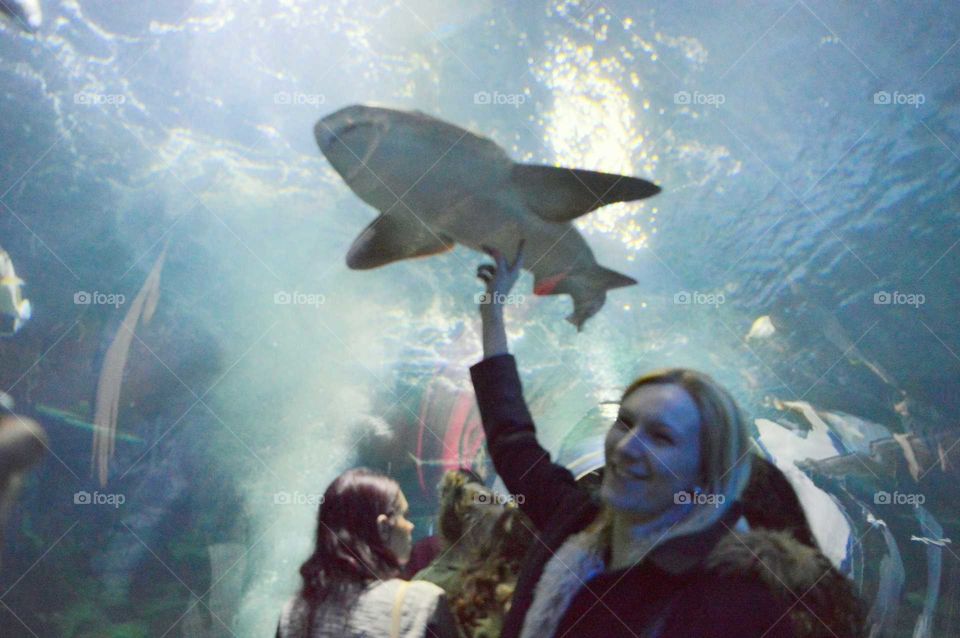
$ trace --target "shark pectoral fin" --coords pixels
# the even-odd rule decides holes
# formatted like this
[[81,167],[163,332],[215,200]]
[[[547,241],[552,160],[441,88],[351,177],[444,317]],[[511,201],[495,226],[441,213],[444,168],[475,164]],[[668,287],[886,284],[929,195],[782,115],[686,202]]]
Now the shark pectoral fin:
[[376,268],[400,260],[443,253],[452,249],[455,244],[454,240],[439,233],[435,233],[411,216],[409,220],[399,213],[382,214],[368,225],[353,243],[347,255],[346,261],[349,268],[359,270]]
[[626,176],[576,169],[534,165],[516,164],[512,167],[511,180],[529,208],[544,220],[555,222],[567,222],[598,208],[612,203],[644,199],[660,193],[661,189],[653,183],[640,179]]

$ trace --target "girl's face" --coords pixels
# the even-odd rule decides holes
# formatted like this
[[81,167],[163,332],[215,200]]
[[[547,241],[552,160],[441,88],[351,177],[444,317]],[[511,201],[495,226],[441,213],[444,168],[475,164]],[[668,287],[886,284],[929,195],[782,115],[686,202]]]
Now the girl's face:
[[681,492],[692,492],[701,479],[700,413],[687,391],[675,384],[655,383],[639,387],[624,399],[620,407],[618,418],[607,434],[605,442],[606,463],[600,495],[612,509],[642,520],[652,520],[682,501]]
[[394,515],[381,514],[379,518],[381,537],[396,557],[399,564],[404,565],[408,562],[412,548],[412,532],[414,528],[414,524],[406,518],[409,511],[408,503],[401,490]]

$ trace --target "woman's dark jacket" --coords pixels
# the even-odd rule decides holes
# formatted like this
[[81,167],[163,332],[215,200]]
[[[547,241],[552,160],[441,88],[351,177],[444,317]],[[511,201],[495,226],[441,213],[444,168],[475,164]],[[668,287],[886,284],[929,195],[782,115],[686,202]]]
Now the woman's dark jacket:
[[[796,623],[805,624],[805,597],[811,577],[804,573],[800,583],[790,577],[792,560],[817,561],[822,570],[833,570],[828,561],[814,548],[802,545],[785,532],[755,531],[733,534],[733,528],[742,511],[736,503],[725,518],[701,534],[667,540],[639,564],[627,569],[602,573],[581,587],[560,620],[554,636],[612,638],[619,635],[637,638],[668,637],[727,638],[783,638],[797,636]],[[497,472],[537,528],[537,541],[526,555],[501,637],[519,637],[537,583],[548,561],[570,536],[585,529],[600,512],[600,505],[576,484],[571,472],[551,461],[549,453],[537,442],[534,425],[524,401],[514,358],[508,354],[487,358],[470,369],[491,457]],[[669,547],[695,557],[695,566],[684,571],[666,561],[662,547]],[[843,629],[828,628],[830,617],[826,618],[822,635],[849,636]],[[803,636],[819,635],[816,628]]]

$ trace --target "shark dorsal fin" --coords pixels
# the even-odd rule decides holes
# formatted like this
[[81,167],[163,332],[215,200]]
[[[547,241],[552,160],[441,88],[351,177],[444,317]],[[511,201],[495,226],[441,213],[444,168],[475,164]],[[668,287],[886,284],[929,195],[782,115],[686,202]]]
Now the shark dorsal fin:
[[512,169],[511,179],[530,209],[543,219],[554,222],[567,222],[598,208],[613,203],[643,199],[658,194],[661,189],[653,183],[637,178],[585,170],[535,165],[515,164]]

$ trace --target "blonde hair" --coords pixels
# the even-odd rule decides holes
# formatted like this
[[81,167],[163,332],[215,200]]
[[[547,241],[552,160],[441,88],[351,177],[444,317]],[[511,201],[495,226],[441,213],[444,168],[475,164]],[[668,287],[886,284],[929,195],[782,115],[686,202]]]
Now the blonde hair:
[[467,498],[469,485],[473,484],[480,489],[487,490],[479,476],[472,471],[462,468],[445,472],[438,487],[440,498],[440,504],[438,518],[438,531],[445,544],[455,544],[476,526],[471,523],[476,515],[477,503],[471,501]]

